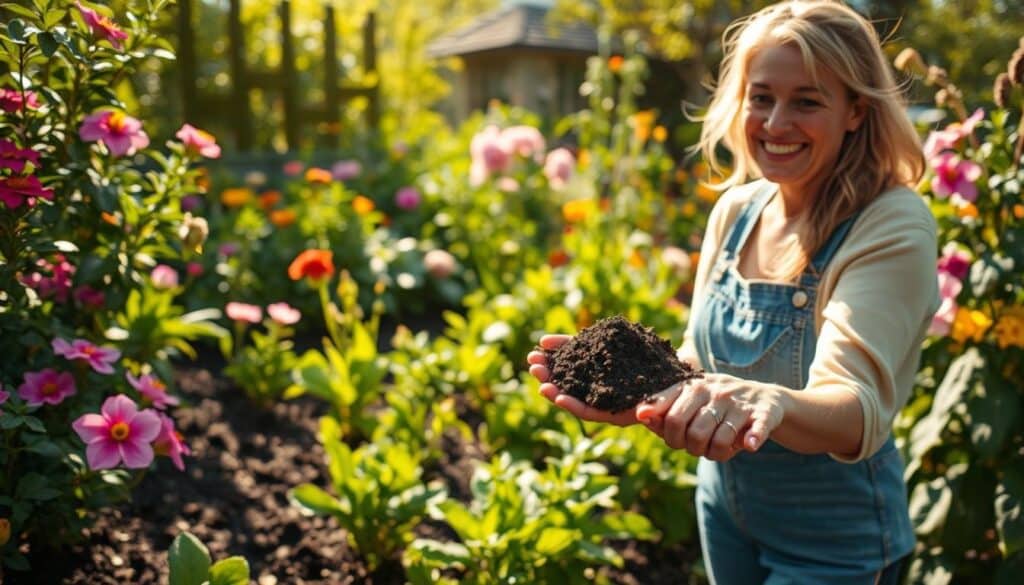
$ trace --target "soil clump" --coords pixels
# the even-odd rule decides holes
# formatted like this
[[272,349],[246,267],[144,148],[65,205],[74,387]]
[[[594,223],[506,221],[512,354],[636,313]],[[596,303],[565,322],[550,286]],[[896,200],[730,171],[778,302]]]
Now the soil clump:
[[653,330],[620,316],[613,316],[599,321],[581,331],[569,341],[552,351],[545,351],[552,382],[562,391],[597,409],[615,413],[631,408],[676,383],[701,376],[702,372],[679,360],[670,342],[656,335]]

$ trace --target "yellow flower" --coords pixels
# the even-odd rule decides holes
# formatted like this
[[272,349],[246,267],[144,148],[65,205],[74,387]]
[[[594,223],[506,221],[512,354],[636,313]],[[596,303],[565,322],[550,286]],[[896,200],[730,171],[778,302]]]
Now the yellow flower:
[[580,169],[584,169],[588,167],[590,162],[590,154],[589,150],[581,148],[577,156],[577,163]]
[[659,143],[663,143],[667,140],[668,132],[666,128],[661,125],[657,125],[653,130],[652,137],[655,141]]
[[1002,349],[1011,346],[1024,348],[1024,307],[1020,306],[1016,306],[1004,312],[999,318],[993,330],[996,337],[997,345]]
[[653,110],[644,110],[636,113],[629,117],[628,123],[633,129],[634,139],[639,142],[645,142],[650,136],[655,119],[655,114]]
[[251,190],[247,188],[230,188],[224,190],[221,194],[221,201],[224,206],[231,208],[240,207],[246,204],[252,199],[253,195]]
[[646,261],[643,255],[637,250],[633,250],[628,260],[629,265],[635,268],[642,268],[646,265]]
[[356,195],[352,202],[352,206],[356,214],[363,216],[367,215],[375,209],[375,205],[372,199],[362,195]]
[[583,221],[592,213],[596,210],[595,202],[591,199],[579,199],[566,202],[562,207],[562,212],[564,220],[569,223],[578,223]]
[[286,227],[294,224],[297,218],[297,213],[292,209],[287,208],[274,210],[269,212],[269,219],[272,224],[280,228]]
[[329,184],[333,179],[330,171],[321,168],[311,167],[306,171],[305,176],[306,181],[312,184]]
[[981,342],[986,332],[992,326],[992,319],[981,311],[960,307],[955,316],[950,335],[956,341],[961,343],[968,340],[972,340],[977,343]]

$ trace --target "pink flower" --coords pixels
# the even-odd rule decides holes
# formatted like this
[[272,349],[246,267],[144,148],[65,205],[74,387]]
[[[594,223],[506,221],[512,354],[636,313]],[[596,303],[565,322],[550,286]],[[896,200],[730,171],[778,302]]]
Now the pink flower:
[[973,202],[977,197],[977,187],[974,183],[982,176],[982,167],[973,161],[963,160],[955,154],[948,152],[943,152],[930,161],[936,173],[931,184],[932,190],[936,197],[945,198],[951,195],[957,195],[961,198]]
[[939,308],[933,317],[928,329],[927,334],[932,335],[944,336],[949,335],[958,310],[958,304],[951,298],[943,298]]
[[11,176],[0,178],[0,200],[10,209],[17,209],[24,203],[31,207],[35,205],[35,199],[40,198],[48,200],[53,200],[53,191],[43,187],[38,178],[34,176]]
[[19,174],[23,172],[26,162],[31,162],[35,167],[39,167],[39,153],[31,149],[19,149],[15,143],[9,140],[0,140],[0,169],[6,168],[11,169],[14,173]]
[[129,36],[123,31],[109,18],[83,6],[80,2],[75,2],[84,20],[95,35],[110,42],[118,50],[122,49],[123,45],[121,41]]
[[191,455],[191,450],[184,442],[181,434],[176,431],[173,420],[163,413],[158,413],[161,425],[160,433],[153,442],[153,447],[157,455],[167,456],[170,457],[174,464],[180,471],[184,471],[184,463],[182,459],[182,455]]
[[30,406],[36,406],[46,403],[54,405],[59,404],[67,397],[76,394],[76,389],[72,375],[66,372],[60,373],[48,368],[37,372],[30,372],[25,374],[23,383],[18,389],[18,395]]
[[259,323],[262,318],[262,311],[261,307],[255,305],[237,302],[228,302],[225,308],[227,316],[231,319],[237,321],[253,323]]
[[531,126],[521,125],[507,128],[501,132],[501,140],[504,144],[504,150],[524,158],[534,157],[537,162],[542,162],[546,145],[545,139],[538,129]]
[[301,312],[284,302],[270,304],[267,308],[267,313],[274,321],[282,325],[290,325],[298,322],[301,318]]
[[0,388],[0,404],[2,404],[8,400],[9,396],[9,392],[4,391],[1,385]]
[[957,279],[962,280],[967,276],[971,262],[971,258],[970,254],[962,249],[954,242],[950,242],[943,247],[942,254],[938,260],[937,266],[940,273],[944,272],[949,274]]
[[564,188],[575,170],[576,162],[574,155],[567,148],[561,147],[549,152],[544,165],[543,172],[552,188],[558,190]]
[[72,428],[87,445],[87,460],[90,468],[95,470],[115,468],[122,461],[127,468],[135,469],[147,467],[155,457],[150,443],[160,434],[162,427],[161,420],[156,412],[149,409],[139,410],[134,401],[121,393],[106,399],[101,407],[101,414],[84,414],[72,423]]
[[182,141],[188,152],[212,159],[220,158],[221,153],[221,148],[216,143],[215,137],[210,133],[194,127],[189,124],[184,124],[175,136]]
[[171,289],[177,287],[179,283],[179,279],[177,271],[173,268],[163,264],[155,266],[151,272],[150,277],[154,287],[158,289]]
[[84,339],[76,339],[69,343],[61,338],[55,338],[52,342],[52,347],[55,353],[64,357],[69,360],[82,359],[87,361],[94,371],[103,374],[111,374],[114,370],[112,365],[122,354],[116,349],[100,347]]
[[180,399],[167,393],[165,384],[155,376],[149,374],[143,375],[137,378],[130,373],[126,373],[126,377],[131,386],[137,390],[144,398],[156,408],[160,410],[179,404]]
[[420,193],[415,187],[409,186],[399,188],[395,195],[395,203],[400,209],[407,210],[412,210],[418,207],[422,198]]
[[470,150],[472,160],[471,169],[471,183],[477,186],[493,173],[504,171],[510,163],[512,153],[510,144],[502,139],[501,129],[494,125],[489,125],[471,139]]
[[930,132],[923,146],[923,152],[927,160],[932,160],[945,150],[955,148],[958,142],[971,134],[976,126],[984,117],[984,112],[980,107],[962,123],[956,122],[951,123],[944,130]]
[[61,303],[65,303],[72,285],[72,278],[76,270],[75,266],[66,261],[63,255],[59,254],[54,257],[54,263],[42,258],[37,260],[37,265],[41,270],[22,277],[22,283],[36,290],[41,298],[52,298]]
[[237,242],[226,242],[218,246],[218,255],[225,257],[230,257],[236,254],[240,251],[241,247]]
[[437,279],[443,279],[453,274],[456,268],[456,261],[453,255],[444,250],[435,249],[427,252],[424,257],[424,266],[427,272]]
[[78,303],[85,308],[95,310],[103,307],[105,303],[105,294],[101,291],[95,289],[88,285],[84,285],[74,290],[73,296]]
[[507,193],[513,193],[519,191],[521,184],[513,177],[504,176],[497,179],[496,186],[500,191]]
[[331,173],[334,179],[340,181],[344,181],[356,178],[362,173],[362,167],[361,163],[355,160],[342,160],[333,164],[331,168]]
[[297,160],[293,160],[285,163],[282,168],[284,174],[288,176],[296,176],[302,173],[305,167],[304,162]]
[[11,113],[21,110],[27,107],[29,109],[37,109],[41,105],[35,92],[26,90],[23,97],[21,91],[16,89],[0,88],[0,108],[6,112]]
[[87,116],[84,120],[79,131],[81,139],[85,141],[101,141],[108,149],[113,156],[121,156],[134,154],[138,149],[144,148],[149,145],[149,139],[147,135],[142,129],[142,125],[140,121],[121,112],[106,110]]

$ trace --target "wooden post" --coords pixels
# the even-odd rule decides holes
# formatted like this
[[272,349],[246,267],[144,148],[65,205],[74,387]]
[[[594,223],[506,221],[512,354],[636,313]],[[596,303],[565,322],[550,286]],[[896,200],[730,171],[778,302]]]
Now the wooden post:
[[231,119],[234,128],[238,150],[243,151],[252,150],[252,135],[251,112],[249,100],[248,82],[245,63],[245,43],[240,11],[241,0],[230,0],[229,5],[228,23],[229,29],[229,59],[232,81],[232,99],[233,103]]
[[300,124],[296,99],[296,86],[298,82],[295,60],[295,53],[291,31],[291,21],[290,0],[284,0],[279,7],[281,23],[282,61],[281,79],[285,127],[285,136],[288,150],[298,150],[300,145]]
[[182,113],[184,121],[191,124],[197,124],[196,115],[198,110],[197,105],[197,79],[194,34],[192,26],[193,19],[192,14],[193,0],[180,0],[178,18],[178,47],[177,56],[182,102]]
[[367,13],[363,29],[363,43],[364,71],[368,74],[373,73],[374,85],[369,88],[367,117],[370,130],[376,130],[379,125],[379,93],[380,81],[376,63],[375,18],[375,13],[371,11]]
[[326,148],[337,147],[337,135],[336,130],[340,129],[341,121],[341,110],[339,86],[339,65],[337,53],[337,36],[335,24],[335,13],[333,5],[326,5],[325,10],[324,69],[325,99],[323,120],[326,124],[326,131],[321,133],[321,142]]

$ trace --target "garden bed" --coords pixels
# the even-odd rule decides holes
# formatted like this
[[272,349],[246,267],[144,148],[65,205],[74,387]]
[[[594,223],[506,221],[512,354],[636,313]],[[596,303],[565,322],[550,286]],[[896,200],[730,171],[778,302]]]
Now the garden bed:
[[[167,583],[167,551],[175,535],[187,529],[208,545],[214,560],[240,554],[250,562],[252,579],[260,585],[279,583],[355,583],[402,584],[403,570],[397,563],[387,564],[371,573],[361,558],[347,545],[344,532],[332,518],[305,516],[288,501],[288,490],[304,482],[327,486],[324,452],[316,437],[319,417],[327,411],[322,402],[305,398],[276,404],[269,410],[256,409],[239,390],[204,368],[180,368],[177,384],[185,403],[174,414],[193,452],[182,473],[162,458],[134,492],[133,503],[100,513],[82,543],[67,552],[33,551],[29,559],[34,570],[26,574],[9,573],[5,582],[11,585],[33,583],[76,584]],[[613,583],[631,584],[679,583],[688,573],[697,551],[680,546],[666,548],[639,541],[614,544],[626,560],[625,568],[608,572]],[[446,456],[427,476],[444,478],[452,495],[468,501],[468,482],[476,460],[482,457],[477,448],[454,439],[447,443]],[[440,539],[451,538],[445,525],[426,521],[417,528],[417,535]]]

